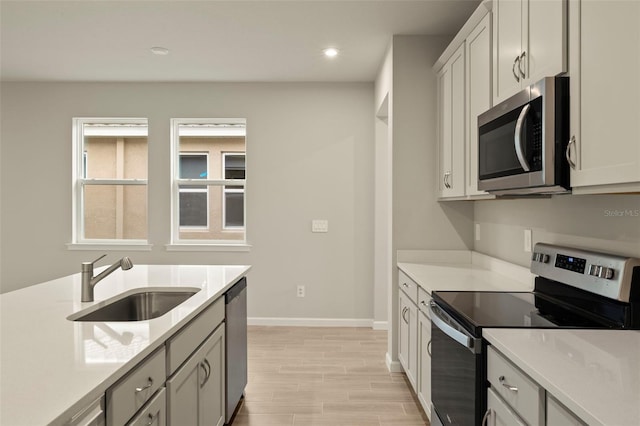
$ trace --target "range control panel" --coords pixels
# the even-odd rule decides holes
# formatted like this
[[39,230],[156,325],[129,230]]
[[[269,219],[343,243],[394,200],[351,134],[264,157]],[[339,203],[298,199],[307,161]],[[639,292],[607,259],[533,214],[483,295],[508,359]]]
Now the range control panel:
[[[632,283],[634,268],[640,268],[640,259],[586,250],[577,248],[558,246],[538,242],[535,247],[531,262],[531,272],[540,276],[607,297],[628,303],[632,285],[640,285],[640,282]],[[636,276],[636,281],[640,281],[640,269]]]

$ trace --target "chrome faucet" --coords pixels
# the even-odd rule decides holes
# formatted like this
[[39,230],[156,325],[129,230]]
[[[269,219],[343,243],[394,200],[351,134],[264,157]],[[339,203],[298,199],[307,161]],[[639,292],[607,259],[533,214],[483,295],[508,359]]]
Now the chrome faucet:
[[120,267],[124,270],[132,269],[133,264],[128,257],[124,257],[106,269],[95,277],[93,275],[94,264],[106,256],[106,253],[92,262],[82,262],[81,267],[81,302],[92,302],[94,299],[94,288],[97,283]]

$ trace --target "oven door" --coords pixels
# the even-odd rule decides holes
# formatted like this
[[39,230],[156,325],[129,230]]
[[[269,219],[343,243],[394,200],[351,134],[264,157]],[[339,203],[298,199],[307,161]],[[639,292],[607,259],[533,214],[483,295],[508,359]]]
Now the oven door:
[[486,403],[483,398],[484,366],[482,358],[482,342],[480,338],[474,337],[432,300],[430,306],[432,324],[431,350],[432,362],[431,366],[432,404],[432,423],[437,425],[439,420],[444,426],[455,425],[468,426],[481,424],[481,416]]

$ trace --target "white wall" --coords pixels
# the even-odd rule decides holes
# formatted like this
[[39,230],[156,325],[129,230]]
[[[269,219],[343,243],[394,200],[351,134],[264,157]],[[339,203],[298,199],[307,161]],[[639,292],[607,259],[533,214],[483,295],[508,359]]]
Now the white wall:
[[540,242],[580,247],[632,256],[640,257],[640,194],[628,195],[565,195],[544,199],[525,199],[476,201],[474,208],[474,219],[480,226],[480,240],[475,242],[474,250],[524,266],[530,266],[531,254],[524,251],[524,229],[531,229],[533,243]]
[[[373,318],[373,168],[374,150],[373,85],[364,83],[326,84],[199,84],[3,83],[1,106],[1,182],[2,224],[1,259],[2,293],[79,271],[80,262],[95,258],[98,252],[68,251],[65,244],[71,241],[71,121],[74,116],[143,117],[149,118],[149,238],[154,248],[149,252],[109,252],[108,261],[127,254],[135,263],[250,264],[249,317]],[[173,117],[247,117],[247,212],[248,240],[253,247],[249,253],[187,252],[167,252],[164,246],[170,239],[169,119]],[[329,219],[329,234],[311,234],[311,219]],[[297,284],[306,285],[306,298],[296,298],[295,291]]]

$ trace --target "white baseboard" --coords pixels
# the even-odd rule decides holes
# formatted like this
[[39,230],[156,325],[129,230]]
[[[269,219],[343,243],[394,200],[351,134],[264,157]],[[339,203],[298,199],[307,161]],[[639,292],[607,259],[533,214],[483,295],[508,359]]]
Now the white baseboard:
[[[269,326],[288,326],[311,327],[367,327],[377,329],[375,327],[376,323],[371,319],[338,319],[316,318],[272,318],[250,317],[247,320],[248,325]],[[386,330],[386,322],[385,325]]]
[[375,330],[388,330],[388,322],[386,321],[373,321],[373,323],[372,328]]
[[388,352],[387,354],[386,352],[385,362],[389,372],[394,373],[400,373],[404,372],[404,371],[399,361],[392,361],[391,357]]

